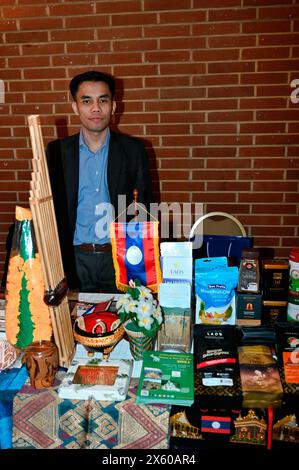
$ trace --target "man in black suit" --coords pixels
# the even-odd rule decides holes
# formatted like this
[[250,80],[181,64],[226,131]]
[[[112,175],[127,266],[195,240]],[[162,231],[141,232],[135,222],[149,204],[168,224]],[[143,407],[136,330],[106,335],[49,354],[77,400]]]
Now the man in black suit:
[[75,114],[79,116],[81,123],[80,133],[63,139],[50,142],[46,150],[50,178],[65,273],[70,287],[79,287],[82,292],[116,292],[115,279],[109,234],[109,223],[118,215],[119,205],[119,196],[126,197],[122,201],[122,209],[132,202],[134,189],[138,189],[138,202],[148,207],[151,201],[151,181],[147,156],[143,143],[138,139],[112,131],[109,127],[110,119],[116,108],[114,79],[110,74],[94,71],[89,71],[74,77],[70,83],[70,90],[73,100],[72,106]]

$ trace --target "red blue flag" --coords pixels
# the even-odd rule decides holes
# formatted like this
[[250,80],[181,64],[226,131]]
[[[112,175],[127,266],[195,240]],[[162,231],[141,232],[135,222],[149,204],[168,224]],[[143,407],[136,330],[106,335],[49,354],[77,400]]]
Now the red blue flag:
[[153,221],[143,222],[132,222],[127,223],[113,222],[110,226],[110,232],[112,247],[112,252],[116,278],[116,285],[118,289],[124,291],[129,286],[129,281],[137,279],[145,286],[151,289],[154,293],[157,292],[159,284],[162,282],[162,278],[160,264],[158,222]]
[[209,433],[230,434],[231,423],[231,419],[230,417],[218,416],[206,415],[202,415],[201,422],[201,431],[204,432]]

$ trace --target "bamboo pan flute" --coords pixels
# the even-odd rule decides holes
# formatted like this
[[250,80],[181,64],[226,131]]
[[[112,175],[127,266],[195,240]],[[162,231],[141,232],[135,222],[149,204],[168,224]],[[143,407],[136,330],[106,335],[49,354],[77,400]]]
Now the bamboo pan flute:
[[[38,251],[40,256],[46,291],[50,291],[55,289],[64,277],[64,273],[55,215],[52,195],[41,129],[39,115],[29,115],[28,120],[33,155],[29,202],[31,210],[36,240]],[[75,347],[68,301],[66,295],[58,306],[49,306],[54,337],[59,353],[59,365],[67,368],[70,364],[74,355]]]

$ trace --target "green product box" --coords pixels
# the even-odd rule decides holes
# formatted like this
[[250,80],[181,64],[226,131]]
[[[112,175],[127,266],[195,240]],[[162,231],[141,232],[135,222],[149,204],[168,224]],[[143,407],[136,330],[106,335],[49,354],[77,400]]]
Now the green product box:
[[191,406],[194,401],[194,375],[193,354],[189,353],[184,353],[160,351],[145,351],[143,354],[143,359],[140,377],[136,395],[136,404],[150,403],[173,404]]

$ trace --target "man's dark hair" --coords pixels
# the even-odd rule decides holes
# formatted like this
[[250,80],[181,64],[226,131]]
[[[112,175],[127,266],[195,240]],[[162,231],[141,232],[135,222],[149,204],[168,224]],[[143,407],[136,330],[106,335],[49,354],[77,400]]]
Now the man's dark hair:
[[88,71],[81,74],[77,75],[70,80],[69,88],[72,96],[75,101],[80,84],[86,81],[100,82],[104,82],[108,85],[109,91],[110,89],[112,99],[114,98],[115,92],[115,81],[112,75],[103,72],[93,71]]

